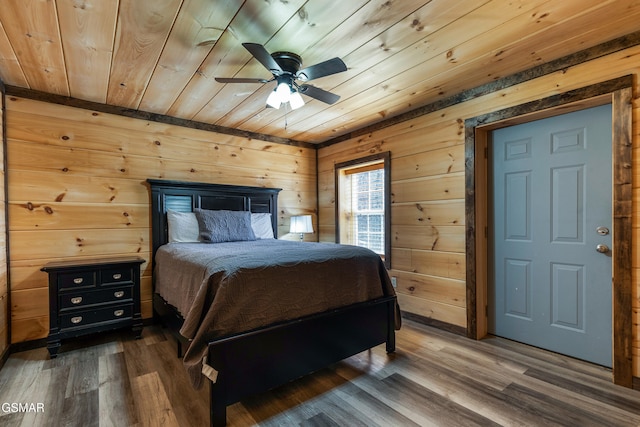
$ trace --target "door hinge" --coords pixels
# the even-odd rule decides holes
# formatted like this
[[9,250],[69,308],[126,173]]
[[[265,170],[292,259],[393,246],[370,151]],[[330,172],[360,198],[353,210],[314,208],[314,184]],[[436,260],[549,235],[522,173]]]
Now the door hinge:
[[488,159],[488,147],[484,147],[484,155],[485,159]]

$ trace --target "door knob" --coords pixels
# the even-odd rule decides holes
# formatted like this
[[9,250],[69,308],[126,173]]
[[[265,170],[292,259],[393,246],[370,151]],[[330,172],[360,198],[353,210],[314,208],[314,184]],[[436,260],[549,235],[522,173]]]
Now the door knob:
[[598,244],[596,247],[596,251],[600,253],[605,253],[609,252],[609,247],[606,245],[602,244]]

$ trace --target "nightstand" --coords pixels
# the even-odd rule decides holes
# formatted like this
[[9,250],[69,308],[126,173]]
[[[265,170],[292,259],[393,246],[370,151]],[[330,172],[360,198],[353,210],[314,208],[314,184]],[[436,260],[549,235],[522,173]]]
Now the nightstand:
[[131,327],[137,338],[141,337],[142,321],[140,305],[140,265],[146,261],[138,257],[113,258],[91,259],[48,263],[41,270],[48,273],[49,282],[50,331],[48,336],[47,345],[51,359],[56,357],[62,340],[88,334],[127,327]]

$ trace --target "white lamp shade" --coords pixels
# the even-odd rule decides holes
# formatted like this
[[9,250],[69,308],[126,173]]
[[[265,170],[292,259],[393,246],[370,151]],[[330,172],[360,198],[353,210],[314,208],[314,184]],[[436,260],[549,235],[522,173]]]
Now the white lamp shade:
[[275,91],[279,98],[280,102],[284,103],[289,102],[291,94],[291,87],[286,83],[279,83]]
[[279,109],[281,104],[280,98],[276,91],[272,91],[267,99],[266,104],[274,108]]
[[290,97],[289,102],[292,110],[294,110],[303,106],[304,105],[304,101],[301,95],[297,92],[293,92]]
[[312,219],[311,215],[301,215],[299,216],[292,216],[290,226],[290,233],[313,233]]

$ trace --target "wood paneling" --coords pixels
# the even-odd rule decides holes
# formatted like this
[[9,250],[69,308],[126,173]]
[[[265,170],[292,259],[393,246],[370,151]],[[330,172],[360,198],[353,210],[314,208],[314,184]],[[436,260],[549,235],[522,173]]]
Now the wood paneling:
[[455,252],[464,252],[465,238],[465,231],[464,226],[433,226],[429,225],[413,226],[408,226],[398,225],[392,228],[392,245],[399,247],[438,251]]
[[58,0],[56,3],[60,25],[60,32],[67,70],[70,96],[97,102],[106,102],[106,95],[113,51],[113,42],[115,34],[118,8],[118,0],[95,0],[85,1],[80,5],[76,0]]
[[401,180],[439,175],[443,175],[451,173],[460,172],[464,170],[464,146],[457,146],[429,151],[417,152],[410,155],[392,159],[392,180]]
[[[542,36],[550,32],[533,30],[527,37],[517,38],[514,44],[505,45],[480,55],[484,57],[481,61],[477,56],[482,50],[474,52],[474,59],[462,60],[456,56],[456,51],[463,45],[457,45],[426,61],[419,66],[397,75],[393,78],[409,81],[421,71],[424,78],[419,84],[409,85],[402,90],[390,91],[381,95],[359,110],[362,120],[353,115],[355,122],[343,116],[333,120],[331,128],[336,134],[342,133],[344,127],[361,127],[376,122],[372,117],[374,112],[383,117],[393,117],[401,114],[408,104],[414,105],[415,98],[425,96],[431,98],[431,102],[436,101],[449,101],[458,97],[463,88],[476,88],[479,83],[484,82],[488,84],[494,79],[512,74],[503,67],[505,58],[509,57],[517,61],[522,60],[519,64],[525,69],[541,60],[535,49],[524,48],[528,55],[532,53],[533,61],[526,58],[516,59],[514,55],[520,49],[514,45],[521,42],[540,48]],[[516,18],[529,19],[529,24],[534,26],[545,25],[553,20],[551,16],[560,17],[552,13],[546,13],[543,9],[551,9],[553,5],[547,2],[543,5],[534,6],[530,13]],[[597,19],[601,19],[607,7],[604,2],[597,5],[578,4],[574,11],[585,11]],[[470,39],[463,50],[468,50],[472,44],[471,50],[491,42],[496,33],[488,30],[483,36]],[[483,75],[473,77],[463,70],[465,63],[488,67]],[[564,19],[564,23],[554,20],[554,30],[562,33],[562,41],[568,40],[566,24],[569,22]],[[496,30],[515,29],[514,20],[497,26]],[[621,34],[607,25],[609,32],[600,32],[594,29],[588,34]],[[578,62],[584,61],[587,56],[584,52],[573,57]],[[393,104],[393,98],[403,98],[404,102]],[[578,13],[571,15],[576,18],[584,18],[585,14]],[[549,42],[556,48],[560,47],[555,39]],[[634,15],[639,11],[628,9],[629,14]],[[527,76],[529,71],[523,71],[520,75]],[[479,97],[482,93],[475,93],[471,97]],[[485,40],[484,36],[489,34],[493,36]],[[437,36],[443,36],[446,32],[440,32]],[[367,110],[371,115],[365,118]],[[575,42],[578,38],[569,38]],[[325,121],[322,127],[328,126]],[[577,33],[585,34],[584,30]],[[449,26],[447,32],[453,29]],[[544,60],[551,60],[550,56]],[[429,67],[434,67],[433,72]],[[533,4],[527,4],[527,8]],[[504,37],[503,33],[498,37]]]
[[[77,229],[90,228],[98,224],[109,224],[114,228],[150,228],[149,219],[145,214],[149,213],[140,205],[114,205],[87,204],[83,207],[81,203],[76,206],[32,203],[33,202],[19,203],[14,202],[9,205],[9,216],[16,219],[10,223],[9,230],[34,230]],[[75,215],[79,209],[83,209],[83,216],[79,217]]]
[[38,317],[47,316],[49,311],[48,304],[42,304],[48,302],[48,288],[36,288],[36,289],[12,291],[11,298],[11,319],[20,319],[20,320]]
[[6,187],[6,178],[5,163],[6,155],[5,151],[6,147],[5,122],[5,102],[4,87],[0,85],[0,95],[2,98],[0,101],[0,366],[9,348],[10,324],[10,309],[9,302],[10,298],[9,291],[8,274],[6,218],[7,211],[5,185]]
[[[7,0],[0,14],[0,75],[7,84],[86,101],[103,102],[124,109],[135,109],[247,132],[314,143],[324,142],[398,116],[514,73],[523,73],[534,66],[609,42],[609,52],[636,42],[639,35],[610,43],[638,31],[639,3],[617,0],[566,0],[558,3],[547,0],[467,0],[459,3],[448,0],[291,0],[285,1],[239,0]],[[246,42],[263,44],[269,52],[290,51],[302,56],[303,68],[338,56],[344,60],[349,70],[310,82],[315,86],[335,93],[342,98],[331,106],[304,95],[306,105],[298,110],[265,108],[265,99],[275,84],[220,84],[214,77],[272,78],[269,72],[241,45]]]
[[403,204],[395,203],[392,209],[391,215],[394,219],[394,222],[399,225],[464,225],[465,218],[460,216],[460,212],[464,210],[464,200],[448,200],[446,201],[423,201]]
[[10,96],[8,102],[8,200],[11,285],[12,343],[46,337],[48,330],[48,292],[46,275],[39,270],[46,262],[51,261],[137,254],[148,261],[142,267],[141,293],[143,318],[152,317],[151,288],[150,196],[145,179],[156,178],[284,188],[279,197],[278,225],[280,237],[288,238],[289,216],[305,213],[316,215],[315,149],[278,144],[117,116]]
[[[465,196],[464,155],[464,119],[484,114],[631,74],[637,77],[640,67],[640,48],[635,46],[582,63],[477,97],[377,130],[319,149],[318,154],[319,221],[321,241],[331,241],[334,232],[333,215],[333,165],[369,153],[390,150],[392,159],[392,209],[393,261],[391,273],[397,277],[400,306],[404,311],[454,325],[466,327],[466,305],[458,305],[464,298],[456,286],[450,288],[444,285],[465,280],[465,207],[463,201]],[[632,303],[635,318],[627,327],[632,329],[633,343],[633,376],[640,376],[640,327],[637,320],[640,307],[640,250],[637,242],[640,237],[640,205],[638,198],[640,186],[639,133],[640,105],[635,97],[633,102],[633,179],[634,203],[632,209],[633,256],[631,261],[634,270]]]
[[[11,342],[16,343],[44,338],[49,334],[49,318],[48,314],[46,316],[42,316],[25,319],[11,319]],[[48,302],[45,300],[44,305]]]
[[142,96],[154,70],[182,2],[181,0],[164,0],[148,3],[131,0],[122,0],[119,4],[119,8],[112,63],[107,96],[107,103],[133,108],[137,108],[141,102]]
[[417,200],[434,201],[441,201],[451,199],[463,199],[465,194],[464,185],[460,185],[465,181],[460,179],[463,173],[453,173],[445,176],[441,176],[417,178],[412,180],[398,181],[394,186],[392,195],[394,203],[410,203]]
[[29,87],[26,78],[13,49],[2,24],[0,22],[0,77],[5,84],[15,85],[23,87]]
[[11,54],[15,54],[22,71],[30,88],[56,94],[69,96],[69,88],[56,7],[55,2],[47,1],[36,1],[8,0],[0,11],[0,18],[4,30],[11,44]]
[[35,200],[71,203],[120,204],[131,204],[144,199],[148,192],[147,188],[139,182],[126,179],[86,175],[75,175],[71,181],[65,174],[61,174],[56,171],[48,172],[41,170],[13,170],[11,173],[12,179],[8,181],[9,193],[17,195],[19,201],[24,203]]
[[[180,12],[177,16],[158,62],[148,83],[140,108],[145,111],[155,112],[164,114],[175,101],[184,89],[184,85],[166,85],[171,81],[187,82],[197,71],[226,28],[227,24],[234,18],[243,3],[232,0],[222,0],[215,3],[209,0],[191,0],[183,3]],[[189,49],[183,49],[184,45],[193,46]],[[137,31],[134,27],[128,31]]]
[[421,274],[399,270],[390,270],[389,274],[397,279],[397,292],[411,295],[428,300],[440,302],[466,308],[466,298],[465,296],[466,284],[463,279],[450,279],[435,275]]

